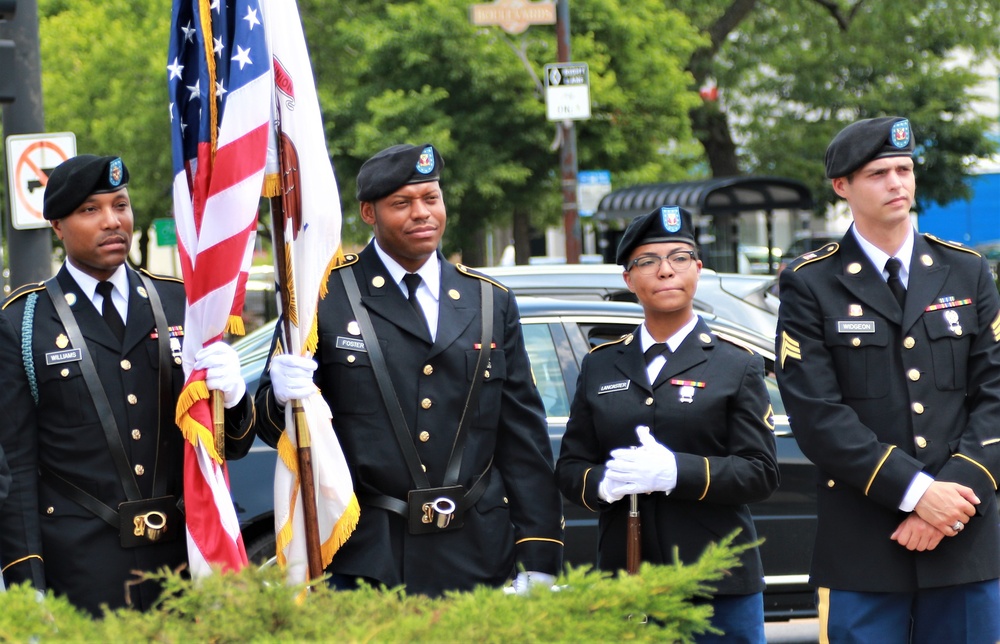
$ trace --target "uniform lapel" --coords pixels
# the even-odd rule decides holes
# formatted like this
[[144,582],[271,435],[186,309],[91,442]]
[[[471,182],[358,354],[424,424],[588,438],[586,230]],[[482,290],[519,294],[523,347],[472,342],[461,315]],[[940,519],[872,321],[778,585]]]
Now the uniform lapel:
[[372,241],[359,255],[359,271],[354,271],[359,283],[362,302],[371,312],[405,332],[430,344],[430,336],[425,323],[417,316],[378,256]]
[[[841,246],[841,274],[836,276],[844,286],[860,303],[877,311],[887,319],[897,324],[901,323],[902,313],[893,295],[881,274],[881,267],[876,268],[857,242],[850,230],[843,238]],[[840,315],[847,315],[848,311],[841,311]]]
[[695,327],[681,343],[675,352],[670,355],[654,382],[654,389],[676,376],[689,370],[708,359],[706,350],[713,347],[716,340],[704,320],[699,319]]
[[[441,274],[438,329],[434,344],[428,357],[432,357],[443,351],[463,335],[474,320],[478,319],[481,308],[480,280],[461,275],[454,265],[440,258]],[[477,339],[481,334],[481,330],[475,329]],[[472,351],[473,345],[466,348]]]
[[[67,301],[80,329],[81,334],[88,340],[98,343],[116,352],[120,350],[120,345],[117,339],[111,331],[100,312],[96,308],[91,300],[84,294],[75,280],[64,266],[57,275],[57,279],[64,292]],[[58,316],[53,309],[53,314],[58,321]]]
[[933,303],[935,297],[939,295],[949,273],[949,267],[935,260],[932,250],[923,235],[915,235],[913,253],[909,268],[909,277],[902,326],[904,332],[908,331],[923,314],[927,306]]
[[[127,268],[129,294],[128,309],[125,334],[122,345],[122,354],[126,354],[149,334],[154,324],[151,306],[144,288],[135,271]],[[167,329],[162,332],[169,332]]]
[[637,327],[624,341],[618,343],[619,356],[615,362],[616,367],[634,386],[638,386],[652,394],[652,389],[648,381],[645,361],[640,340],[640,333],[641,327]]

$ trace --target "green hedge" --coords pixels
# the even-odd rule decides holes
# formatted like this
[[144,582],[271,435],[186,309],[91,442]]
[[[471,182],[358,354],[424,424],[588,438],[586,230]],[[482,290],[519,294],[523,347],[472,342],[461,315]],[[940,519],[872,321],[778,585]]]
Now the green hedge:
[[572,569],[559,578],[560,591],[536,589],[530,597],[507,596],[499,589],[481,588],[469,593],[452,593],[437,599],[406,595],[402,589],[364,589],[354,592],[335,592],[319,583],[309,592],[286,586],[278,569],[248,569],[238,574],[215,575],[195,583],[165,571],[161,574],[166,590],[158,609],[145,613],[128,610],[109,611],[102,620],[94,620],[51,593],[41,600],[29,586],[14,587],[0,597],[0,640],[19,642],[93,641],[98,642],[226,642],[322,640],[344,642],[471,642],[688,641],[707,630],[711,611],[707,604],[693,604],[691,599],[708,595],[712,583],[737,564],[738,548],[731,547],[731,539],[709,548],[695,565],[652,566],[645,563],[639,575],[615,578],[585,569]]

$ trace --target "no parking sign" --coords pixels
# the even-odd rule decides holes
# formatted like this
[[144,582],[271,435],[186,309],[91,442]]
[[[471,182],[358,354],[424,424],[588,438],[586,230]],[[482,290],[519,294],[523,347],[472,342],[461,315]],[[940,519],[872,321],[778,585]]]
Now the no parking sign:
[[48,181],[49,174],[57,165],[76,155],[75,135],[70,132],[35,134],[7,136],[6,145],[12,224],[15,229],[22,230],[48,227],[48,223],[42,215],[44,189]]

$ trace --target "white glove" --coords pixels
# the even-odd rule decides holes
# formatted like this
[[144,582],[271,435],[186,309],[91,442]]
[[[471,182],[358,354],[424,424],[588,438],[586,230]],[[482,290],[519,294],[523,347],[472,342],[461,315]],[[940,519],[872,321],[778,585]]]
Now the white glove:
[[234,349],[224,342],[218,341],[201,349],[196,353],[194,368],[206,370],[206,384],[209,390],[222,391],[224,400],[224,408],[229,409],[241,401],[246,392],[246,384],[241,374],[240,362],[238,355]]
[[269,371],[271,380],[272,388],[276,401],[283,406],[290,400],[294,399],[298,400],[306,398],[316,392],[316,386],[313,380],[313,374],[318,366],[314,359],[292,354],[280,354],[272,358]]
[[555,581],[555,576],[550,574],[534,571],[523,571],[518,573],[513,583],[514,593],[521,596],[528,595],[535,586],[542,586],[551,588]]
[[612,460],[608,461],[605,479],[626,484],[622,489],[629,494],[648,493],[658,491],[669,493],[675,488],[677,480],[676,458],[671,450],[656,441],[651,435],[648,426],[639,426],[635,429],[641,445],[637,448],[619,449],[611,451]]
[[607,503],[613,503],[621,499],[629,493],[632,486],[631,483],[610,480],[606,474],[600,483],[598,489],[598,496]]

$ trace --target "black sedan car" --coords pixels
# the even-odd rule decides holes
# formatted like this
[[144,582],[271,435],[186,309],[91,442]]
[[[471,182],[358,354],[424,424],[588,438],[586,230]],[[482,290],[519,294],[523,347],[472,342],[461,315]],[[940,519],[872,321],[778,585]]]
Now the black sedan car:
[[[759,535],[765,539],[761,551],[766,578],[765,611],[769,620],[814,615],[813,590],[806,584],[816,521],[815,469],[800,452],[789,430],[773,373],[774,357],[772,339],[706,312],[700,313],[717,335],[763,355],[775,418],[775,430],[782,485],[768,501],[751,506]],[[558,455],[581,362],[593,347],[633,331],[642,319],[642,308],[634,303],[519,297],[523,334],[537,385],[544,401],[553,453]],[[247,458],[230,463],[231,485],[249,557],[260,562],[274,554],[273,497],[274,450],[258,441]],[[565,499],[566,561],[574,565],[593,564],[596,555],[597,515]],[[255,391],[268,352],[272,325],[266,325],[234,345],[240,355],[249,390]]]

